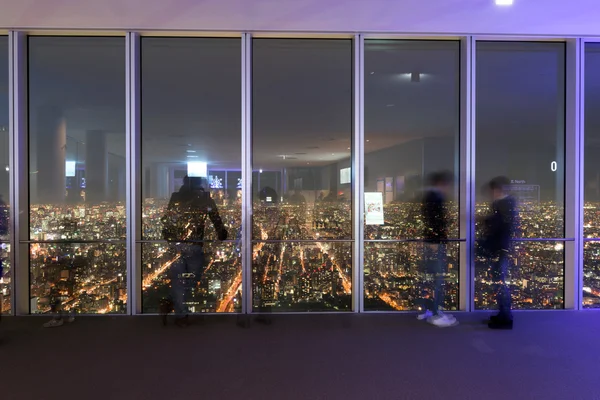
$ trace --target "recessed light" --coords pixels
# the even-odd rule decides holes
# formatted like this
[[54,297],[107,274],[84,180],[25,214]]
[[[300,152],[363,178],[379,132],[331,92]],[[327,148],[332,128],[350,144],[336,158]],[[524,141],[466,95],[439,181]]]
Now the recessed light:
[[514,0],[495,0],[495,4],[499,6],[509,6],[513,5]]

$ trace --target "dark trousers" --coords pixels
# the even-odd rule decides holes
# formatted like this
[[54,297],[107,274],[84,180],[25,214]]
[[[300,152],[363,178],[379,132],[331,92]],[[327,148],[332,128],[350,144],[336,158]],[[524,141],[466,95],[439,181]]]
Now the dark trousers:
[[509,263],[508,252],[504,251],[500,254],[492,259],[492,271],[494,286],[499,313],[499,317],[507,319],[512,319],[511,308],[512,300],[510,290],[506,282],[508,275],[508,267]]
[[424,303],[426,309],[431,311],[433,315],[437,315],[439,311],[439,307],[443,306],[445,297],[444,286],[444,273],[446,269],[446,245],[441,243],[426,243],[424,246],[424,255],[426,270],[426,272],[433,275],[433,299],[423,299],[421,303]]

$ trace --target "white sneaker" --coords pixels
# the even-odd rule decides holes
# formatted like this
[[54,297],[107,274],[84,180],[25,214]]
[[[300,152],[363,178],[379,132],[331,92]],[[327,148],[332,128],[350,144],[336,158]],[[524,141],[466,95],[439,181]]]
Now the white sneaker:
[[63,320],[61,319],[52,319],[43,325],[44,328],[48,328],[59,327],[63,325]]
[[442,310],[438,310],[438,315],[444,315],[449,317],[455,319],[455,318],[452,314],[443,312]]
[[456,319],[454,317],[450,317],[447,315],[442,314],[442,315],[438,314],[429,318],[428,319],[427,321],[431,324],[438,327],[448,327],[456,325],[457,323]]
[[424,320],[429,318],[433,316],[432,312],[430,310],[426,310],[424,313],[417,315],[417,319],[420,320]]

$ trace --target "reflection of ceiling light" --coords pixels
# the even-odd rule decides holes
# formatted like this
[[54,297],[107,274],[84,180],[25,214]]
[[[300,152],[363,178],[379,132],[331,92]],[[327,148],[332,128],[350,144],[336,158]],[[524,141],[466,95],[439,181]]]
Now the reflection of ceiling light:
[[350,146],[349,148],[348,146],[347,150],[351,150]]
[[336,154],[333,153],[330,155],[334,156]]
[[365,140],[368,142],[370,142],[370,140]]
[[262,175],[263,171],[262,169],[261,169],[259,169],[259,173],[261,173]]
[[189,177],[206,177],[208,176],[207,171],[207,163],[205,162],[199,162],[193,161],[195,162],[187,162],[187,173]]
[[369,73],[372,75],[373,75],[376,73],[373,71]]
[[186,150],[187,153],[196,153],[196,151],[194,150]]
[[5,167],[5,169],[8,173],[10,169],[8,165]]
[[198,158],[198,156],[194,155],[188,155],[187,158]]
[[499,6],[509,6],[513,5],[513,0],[495,0],[495,4]]

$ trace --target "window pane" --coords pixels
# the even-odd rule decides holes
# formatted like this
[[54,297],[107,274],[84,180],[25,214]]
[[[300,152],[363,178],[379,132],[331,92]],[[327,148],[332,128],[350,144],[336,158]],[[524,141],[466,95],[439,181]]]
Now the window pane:
[[30,313],[42,313],[57,312],[56,305],[59,304],[63,312],[86,313],[125,313],[127,300],[126,257],[126,243],[35,243],[30,245],[31,296],[30,303]]
[[[266,228],[260,218],[263,205],[272,206],[296,223],[296,227],[288,229],[283,239],[351,239],[351,175],[352,105],[352,42],[347,40],[258,39],[253,40],[253,179],[255,222],[259,228]],[[253,239],[263,239],[260,234]]]
[[600,308],[600,241],[589,241],[584,244],[584,262],[583,293],[583,306],[586,308]]
[[[425,244],[417,242],[365,242],[365,262],[364,266],[365,276],[365,297],[364,306],[366,311],[419,310],[423,309],[428,299],[433,299],[435,280],[435,274],[430,267],[434,261],[426,256]],[[445,296],[442,306],[447,310],[458,310],[459,243],[448,243],[444,252],[446,268],[443,275],[443,288]]]
[[262,312],[291,311],[351,311],[352,242],[329,242],[289,242],[267,243],[262,242],[254,244],[252,273],[253,285],[253,309]]
[[[241,296],[241,266],[238,240],[241,234],[241,40],[226,38],[142,38],[142,189],[143,193],[142,236],[144,240],[155,240],[163,243],[143,245],[144,312],[157,312],[161,298],[168,297],[178,299],[177,295],[186,292],[185,304],[181,306],[192,312],[224,312],[235,311],[239,305],[236,299]],[[199,262],[198,272],[202,276],[193,281],[176,279],[186,287],[173,286],[172,275]],[[230,241],[219,245],[201,242],[217,240],[215,226],[221,226],[215,221],[216,214],[222,220]],[[180,242],[194,241],[184,245],[163,242],[175,239]],[[194,228],[184,228],[191,220]]]
[[[422,298],[428,296],[428,289],[433,283],[432,277],[424,268],[424,248],[422,243],[392,243],[398,239],[423,239],[422,198],[431,174],[444,171],[458,179],[459,166],[460,42],[366,40],[365,45],[365,193],[383,206],[383,216],[371,219],[372,211],[366,205],[365,240],[391,240],[387,243],[365,243],[365,310],[402,310],[417,309],[423,306]],[[446,290],[446,309],[457,309],[457,298],[458,244],[451,244],[444,262],[453,267],[447,271]],[[448,185],[446,203],[448,222],[448,238],[459,239],[458,212],[458,185]]]
[[[510,190],[520,204],[521,236],[527,238],[560,238],[564,237],[565,73],[565,43],[481,42],[477,44],[477,93],[476,181],[478,189],[497,176],[503,175],[512,180]],[[478,190],[477,203],[485,203],[488,199]]]
[[241,264],[241,249],[238,244],[225,242],[204,243],[203,250],[204,264],[199,265],[199,278],[189,282],[184,279],[174,277],[172,272],[176,272],[175,265],[187,256],[189,249],[197,244],[180,245],[170,245],[166,243],[142,243],[143,296],[144,312],[151,313],[159,313],[161,300],[173,297],[172,288],[178,289],[183,295],[183,301],[189,312],[195,313],[208,312],[241,312],[242,299],[241,294],[242,277]]
[[[476,187],[477,191],[476,215],[483,215],[489,211],[490,198],[485,187],[493,177],[506,176],[511,183],[506,189],[517,200],[519,217],[517,236],[525,238],[564,238],[565,79],[565,43],[501,42],[479,42],[477,46],[476,97]],[[564,250],[555,243],[519,243],[518,260],[511,273],[523,280],[519,283],[511,282],[515,308],[554,308],[562,306]],[[485,274],[477,273],[476,284],[476,307],[489,308],[496,304]],[[490,262],[478,252],[477,264],[486,271]],[[477,237],[482,238],[484,225],[477,223]],[[522,291],[515,288],[519,284],[523,284]]]
[[[600,163],[597,156],[600,151],[600,116],[597,111],[600,107],[600,48],[600,43],[587,43],[585,50],[585,129],[584,182],[585,186],[584,233],[584,238],[600,238]],[[591,307],[596,308],[600,307],[600,262],[598,242],[589,242],[585,244],[584,259],[584,307]]]
[[[512,309],[558,309],[564,307],[564,242],[558,241],[545,241],[543,242],[516,242],[513,252],[509,258],[509,263],[507,283],[512,297]],[[475,309],[492,309],[496,307],[497,279],[491,264],[478,256],[476,260],[475,277]]]
[[[353,113],[352,40],[276,39],[254,39],[253,44],[253,236],[254,241],[275,240],[281,241],[308,240],[352,239],[351,176],[352,119]],[[268,303],[272,310],[292,309],[301,310],[347,309],[344,300],[335,300],[344,292],[318,282],[325,272],[318,270],[326,258],[318,245],[300,246],[285,256],[278,253],[283,248],[290,248],[290,243],[272,244],[254,244],[265,248],[260,252],[254,251],[254,265],[260,264],[259,259],[270,260],[268,265],[253,275],[255,308]],[[350,254],[343,261],[351,265]],[[306,265],[299,267],[301,259]]]
[[7,36],[0,36],[0,313],[11,313],[11,280],[9,258],[9,246],[8,241],[10,240],[9,221],[9,156],[9,79],[8,40]]
[[[427,184],[427,178],[432,172],[447,171],[457,175],[459,159],[460,42],[366,40],[365,48],[365,192],[379,193],[382,200],[385,224],[365,225],[365,239],[390,239],[421,238],[423,229],[420,216],[420,203],[422,190]],[[455,185],[449,194],[451,218],[449,238],[459,238],[457,205],[459,185]]]
[[[29,37],[29,79],[30,239],[36,241],[85,240],[125,240],[126,233],[125,66],[125,39],[116,37]],[[87,313],[107,311],[121,312],[125,298],[116,294],[121,288],[125,272],[124,242],[120,244],[32,245],[32,295],[42,301],[52,295],[65,308],[77,303],[77,312]],[[104,251],[112,251],[112,256],[97,253]],[[104,303],[108,297],[108,307],[99,306]],[[32,301],[32,311],[37,307]]]

